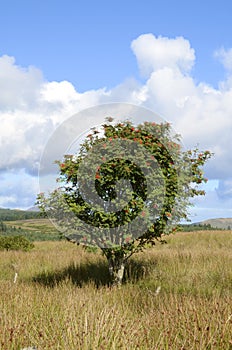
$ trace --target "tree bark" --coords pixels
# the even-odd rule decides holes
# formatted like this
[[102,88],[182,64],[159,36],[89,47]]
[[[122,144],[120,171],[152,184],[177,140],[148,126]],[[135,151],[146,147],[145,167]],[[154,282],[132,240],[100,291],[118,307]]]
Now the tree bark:
[[114,286],[121,286],[122,284],[123,279],[124,275],[125,265],[124,259],[120,259],[114,258],[115,259],[109,258],[108,261],[108,266],[111,279],[111,284]]
[[126,262],[127,261],[127,257],[125,253],[121,250],[107,249],[107,248],[103,250],[103,254],[106,256],[108,263],[108,267],[112,286],[121,286],[123,280]]

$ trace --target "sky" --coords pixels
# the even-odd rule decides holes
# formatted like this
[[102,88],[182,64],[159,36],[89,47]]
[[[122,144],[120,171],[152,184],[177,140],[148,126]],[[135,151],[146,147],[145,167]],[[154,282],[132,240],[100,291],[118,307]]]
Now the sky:
[[208,149],[215,153],[205,168],[205,173],[209,181],[205,187],[206,196],[194,200],[195,207],[190,210],[190,218],[193,222],[215,217],[232,217],[232,144],[231,140],[232,124],[232,28],[231,20],[232,5],[230,1],[136,1],[61,1],[55,0],[42,1],[10,0],[1,3],[0,22],[0,188],[0,207],[25,209],[34,205],[36,194],[40,191],[38,179],[38,170],[41,156],[47,142],[58,126],[74,114],[86,108],[104,103],[119,102],[130,103],[150,109],[172,124],[173,128],[182,135],[182,141],[186,148],[191,148],[197,145],[200,149]]

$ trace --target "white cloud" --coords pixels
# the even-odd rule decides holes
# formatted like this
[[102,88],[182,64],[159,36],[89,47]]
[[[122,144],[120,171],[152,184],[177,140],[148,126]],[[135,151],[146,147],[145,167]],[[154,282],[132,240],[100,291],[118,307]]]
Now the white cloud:
[[219,185],[213,189],[207,189],[206,196],[198,197],[193,200],[194,206],[190,211],[191,212],[190,219],[194,222],[203,220],[209,218],[227,218],[232,217],[232,196],[223,196],[219,195],[218,190],[220,183]]
[[182,37],[178,37],[174,39],[172,39],[165,37],[156,37],[152,34],[143,34],[136,39],[132,41],[131,48],[136,56],[142,75],[148,76],[154,71],[167,67],[175,69],[179,69],[186,72],[190,71],[194,63],[195,57],[194,50],[190,46],[189,41]]
[[33,185],[37,179],[39,163],[45,144],[56,128],[62,121],[81,110],[98,103],[100,98],[105,94],[104,89],[88,91],[81,94],[76,91],[72,84],[66,81],[60,82],[46,82],[43,78],[42,73],[37,69],[33,67],[23,68],[16,65],[14,57],[2,56],[0,60],[0,147],[1,151],[0,166],[0,172],[4,175],[4,179],[0,178],[0,206],[24,207],[33,205],[38,188]]
[[58,82],[52,81],[54,82],[44,83],[40,92],[40,102],[41,106],[46,110],[47,109],[52,112],[52,120],[58,124],[68,117],[69,117],[79,111],[99,103],[100,98],[103,98],[107,93],[104,88],[97,90],[90,90],[83,93],[78,93],[70,82],[66,81]]
[[[192,147],[198,144],[201,149],[209,149],[216,154],[207,167],[207,173],[210,178],[223,178],[232,176],[232,144],[231,140],[232,124],[232,83],[231,76],[216,89],[204,83],[196,84],[190,70],[194,63],[195,58],[194,51],[191,47],[188,41],[182,38],[171,39],[153,36],[152,34],[147,34],[139,37],[132,42],[132,48],[137,58],[140,68],[149,75],[147,79],[141,88],[142,96],[143,100],[142,104],[157,112],[172,123],[177,132],[181,133],[183,137],[183,141],[186,147]],[[231,65],[232,49],[222,53],[227,69]],[[137,93],[138,98],[141,96]]]
[[231,71],[232,71],[232,48],[226,50],[223,48],[220,49],[216,51],[215,52],[215,57],[219,59],[222,63],[226,69],[226,70]]
[[72,84],[66,81],[60,82],[47,82],[42,79],[42,74],[39,70],[32,68],[25,69],[16,65],[13,57],[4,56],[0,58],[0,86],[1,90],[0,99],[0,145],[1,151],[0,170],[15,169],[24,169],[29,173],[33,174],[37,171],[41,153],[47,140],[54,130],[62,121],[81,110],[98,103],[100,98],[104,96],[104,89],[88,91],[81,94],[76,91]]
[[0,166],[0,170],[15,168],[19,169],[23,168],[27,169],[28,172],[33,173],[39,161],[41,152],[44,146],[44,144],[48,136],[54,129],[53,124],[50,119],[39,112],[35,113],[28,111],[16,110],[12,112],[0,112],[0,120],[1,124],[0,133],[0,145],[1,151]]
[[40,87],[43,81],[43,77],[41,72],[36,68],[31,66],[25,69],[16,65],[14,57],[5,55],[0,58],[0,92],[1,90],[0,99],[0,110],[13,110],[17,108],[24,109],[30,109],[34,108],[37,103],[38,96]]
[[1,195],[0,200],[0,207],[5,206],[3,207],[8,207],[9,205],[9,207],[16,204],[17,200],[17,198],[16,194],[12,195],[5,195],[7,196]]
[[39,191],[38,177],[28,175],[24,170],[19,170],[17,171],[13,170],[9,170],[2,175],[0,181],[1,181],[0,202],[0,207],[4,207],[25,208],[25,209],[33,205],[35,201],[36,195]]
[[[34,67],[24,68],[16,65],[14,58],[6,56],[0,57],[0,86],[1,90],[0,101],[0,146],[1,150],[0,169],[3,173],[13,171],[15,175],[19,174],[20,178],[27,179],[24,188],[30,183],[29,177],[33,184],[34,178],[28,175],[35,175],[37,170],[41,153],[46,142],[57,126],[70,116],[88,107],[102,103],[117,102],[126,102],[147,107],[159,114],[171,123],[177,132],[183,136],[183,141],[187,148],[199,144],[199,148],[212,150],[216,154],[206,167],[206,175],[211,179],[220,179],[217,190],[210,191],[210,195],[197,204],[206,210],[213,199],[215,208],[222,207],[222,197],[227,206],[232,192],[232,144],[231,140],[232,124],[232,49],[227,50],[221,49],[216,54],[217,58],[222,62],[227,70],[228,75],[225,81],[221,82],[216,89],[205,83],[196,84],[191,69],[195,63],[195,53],[188,40],[181,37],[172,39],[146,34],[140,36],[132,42],[131,46],[141,71],[146,78],[145,82],[139,82],[134,79],[126,80],[111,90],[105,88],[78,93],[70,82],[65,81],[57,82],[48,82],[44,80],[41,72]],[[28,203],[32,195],[25,194],[17,186],[13,186],[11,190],[0,190],[0,205],[7,203]],[[35,196],[36,187],[30,185]],[[7,183],[0,179],[1,185]]]

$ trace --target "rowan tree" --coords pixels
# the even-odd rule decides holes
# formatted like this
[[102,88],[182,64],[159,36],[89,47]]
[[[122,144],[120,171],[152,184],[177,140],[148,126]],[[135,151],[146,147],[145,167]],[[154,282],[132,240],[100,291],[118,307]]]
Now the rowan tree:
[[163,123],[159,124],[148,122],[135,125],[128,120],[120,123],[114,123],[110,118],[100,127],[92,129],[81,146],[78,153],[64,156],[62,160],[57,161],[59,168],[59,187],[47,196],[43,194],[38,195],[38,204],[55,222],[63,232],[64,236],[69,240],[85,246],[99,246],[107,260],[112,283],[118,285],[122,283],[125,265],[129,258],[135,253],[155,244],[157,241],[164,242],[164,236],[174,232],[181,220],[188,218],[188,208],[192,204],[191,199],[196,196],[205,194],[200,185],[208,180],[204,177],[202,168],[211,155],[211,151],[200,151],[196,148],[191,150],[183,150],[179,135],[173,134],[172,129],[169,123]]

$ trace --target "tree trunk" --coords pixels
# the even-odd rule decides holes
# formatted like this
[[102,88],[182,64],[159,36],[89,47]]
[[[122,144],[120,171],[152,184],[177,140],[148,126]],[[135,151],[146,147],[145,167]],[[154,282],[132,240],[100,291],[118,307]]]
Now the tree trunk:
[[103,254],[106,256],[108,263],[109,272],[111,280],[111,285],[115,286],[119,286],[122,284],[126,262],[128,257],[127,256],[123,250],[118,249],[104,248],[106,249],[101,249],[103,250]]
[[110,257],[108,260],[108,266],[111,279],[111,282],[113,286],[120,286],[122,283],[123,278],[124,274],[125,267],[125,263],[124,259],[120,259],[116,257]]

